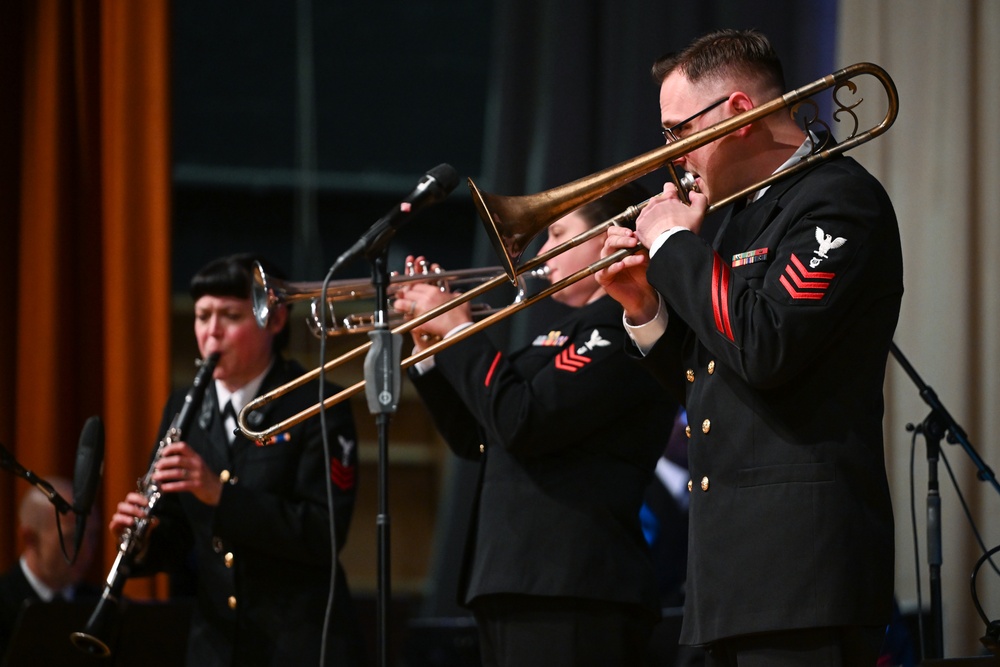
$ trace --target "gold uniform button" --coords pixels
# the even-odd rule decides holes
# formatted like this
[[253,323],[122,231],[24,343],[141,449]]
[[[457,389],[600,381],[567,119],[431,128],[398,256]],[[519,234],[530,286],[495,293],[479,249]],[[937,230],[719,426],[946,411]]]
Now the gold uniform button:
[[234,556],[233,552],[227,552],[224,557],[224,563],[227,568],[231,568],[233,566]]
[[705,419],[702,424],[702,430],[704,434],[708,434],[711,428],[711,423],[709,419]]
[[219,475],[219,479],[222,484],[225,484],[229,482],[231,475],[228,470],[223,470]]
[[479,450],[481,454],[485,452],[485,445],[481,443],[479,446]]
[[705,475],[701,480],[700,486],[701,485],[702,492],[707,492],[709,489],[709,478]]
[[688,369],[686,372],[686,378],[688,382],[694,382],[695,378],[695,374],[693,369]]
[[687,484],[687,489],[689,493],[692,491],[693,487],[693,480],[689,480]]
[[707,371],[710,375],[714,373],[716,365],[715,361],[711,360],[708,364],[707,369]]
[[235,610],[237,605],[237,600],[235,596],[229,596],[228,600],[228,604],[229,608]]
[[690,425],[689,425],[685,427],[685,431],[687,438],[690,438],[691,436],[691,429]]

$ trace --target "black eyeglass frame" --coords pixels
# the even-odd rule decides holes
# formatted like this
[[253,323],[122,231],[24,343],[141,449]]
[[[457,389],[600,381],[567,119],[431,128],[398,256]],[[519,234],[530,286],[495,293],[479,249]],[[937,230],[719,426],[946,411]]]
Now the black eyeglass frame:
[[728,100],[730,96],[727,96],[716,101],[684,120],[668,128],[662,128],[661,132],[664,138],[666,144],[681,140],[677,135],[685,126],[701,116],[709,112],[722,104]]

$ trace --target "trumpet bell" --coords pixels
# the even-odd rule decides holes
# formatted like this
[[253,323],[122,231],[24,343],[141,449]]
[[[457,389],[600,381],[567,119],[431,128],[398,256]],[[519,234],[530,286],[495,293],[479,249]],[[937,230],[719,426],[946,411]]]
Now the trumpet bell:
[[275,296],[275,287],[270,284],[270,279],[262,266],[259,262],[255,262],[254,277],[254,281],[251,287],[251,292],[254,316],[257,324],[261,329],[266,326],[271,310],[274,306]]

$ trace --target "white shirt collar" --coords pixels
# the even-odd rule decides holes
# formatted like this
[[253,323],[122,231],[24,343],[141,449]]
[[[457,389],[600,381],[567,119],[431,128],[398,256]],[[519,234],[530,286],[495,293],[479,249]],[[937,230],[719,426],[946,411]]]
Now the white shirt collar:
[[[810,154],[813,150],[814,144],[817,139],[811,132],[791,157],[776,169],[773,173],[778,173],[792,166]],[[750,195],[748,199],[749,204],[756,201],[764,195],[770,186],[770,184]]]
[[[25,558],[22,556],[19,561],[21,569],[25,577],[40,599],[45,602],[50,602],[55,596],[57,592],[46,585],[34,574],[28,566]],[[61,593],[66,600],[72,600],[74,596],[74,592],[72,586],[65,588]]]
[[238,415],[248,402],[254,398],[259,390],[265,378],[270,371],[274,364],[273,360],[262,373],[235,391],[231,392],[218,380],[215,381],[215,386],[219,402],[220,410],[225,406],[228,401],[232,401],[234,412]]

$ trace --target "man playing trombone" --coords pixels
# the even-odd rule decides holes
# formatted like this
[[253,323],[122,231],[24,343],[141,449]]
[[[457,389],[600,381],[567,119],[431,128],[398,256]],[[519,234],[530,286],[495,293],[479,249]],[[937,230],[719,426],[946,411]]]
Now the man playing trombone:
[[[674,164],[696,177],[688,206],[671,182],[643,209],[635,230],[610,228],[603,255],[643,248],[597,274],[600,284],[624,306],[626,327],[646,364],[685,405],[689,416],[690,534],[687,595],[681,642],[708,646],[708,665],[739,667],[774,665],[874,665],[891,611],[893,583],[893,521],[883,455],[882,428],[884,371],[903,292],[900,240],[893,207],[881,185],[852,159],[839,156],[761,189],[735,204],[711,247],[697,236],[707,207],[791,165],[810,152],[815,136],[806,136],[787,113],[772,114],[679,157]],[[753,31],[723,31],[701,38],[680,53],[658,61],[652,70],[660,85],[660,118],[667,143],[677,141],[780,96],[785,91],[781,66],[766,38]]]

